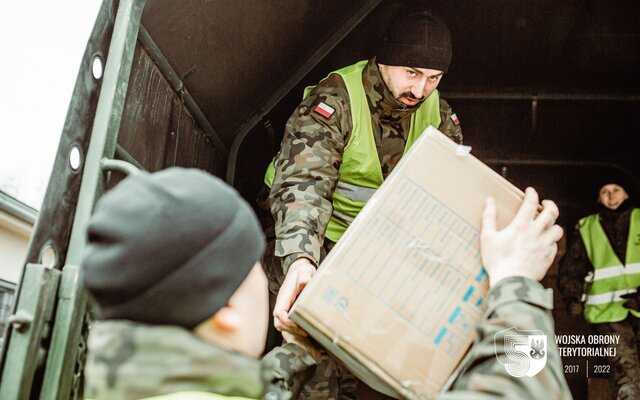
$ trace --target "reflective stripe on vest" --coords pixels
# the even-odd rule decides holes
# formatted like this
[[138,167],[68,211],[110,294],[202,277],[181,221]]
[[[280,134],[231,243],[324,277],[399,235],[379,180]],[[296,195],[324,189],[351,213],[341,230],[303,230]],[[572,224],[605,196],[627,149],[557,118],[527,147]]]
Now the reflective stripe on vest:
[[373,196],[377,189],[366,187],[359,186],[348,183],[342,181],[338,181],[335,192],[353,200],[365,203]]
[[606,279],[627,274],[640,274],[640,263],[632,263],[628,264],[624,267],[621,265],[616,265],[611,267],[607,267],[596,270],[593,277],[593,281]]
[[[336,243],[350,224],[383,181],[382,171],[373,134],[372,119],[362,81],[362,73],[368,62],[364,60],[334,72],[341,75],[348,93],[351,111],[352,129],[349,140],[345,146],[339,171],[339,180],[333,195],[333,213],[324,235]],[[439,103],[439,92],[435,90],[411,116],[411,123],[409,133],[403,155],[429,125],[438,128],[441,122]],[[270,188],[275,174],[275,167],[272,161],[265,175],[265,182]],[[307,87],[305,91],[305,96],[309,93],[312,87]]]
[[587,296],[586,303],[588,305],[601,305],[608,304],[612,302],[625,301],[621,296],[630,293],[635,292],[635,288],[634,290],[622,290],[595,295],[591,295]]
[[580,220],[579,225],[579,231],[589,258],[594,268],[593,278],[588,283],[584,312],[585,319],[589,322],[594,323],[616,322],[625,319],[630,311],[635,317],[640,317],[640,312],[629,310],[622,305],[625,300],[620,296],[634,291],[640,284],[640,239],[640,209],[634,209],[631,214],[629,232],[625,257],[626,265],[622,263],[614,251],[599,221],[597,214],[591,215]]

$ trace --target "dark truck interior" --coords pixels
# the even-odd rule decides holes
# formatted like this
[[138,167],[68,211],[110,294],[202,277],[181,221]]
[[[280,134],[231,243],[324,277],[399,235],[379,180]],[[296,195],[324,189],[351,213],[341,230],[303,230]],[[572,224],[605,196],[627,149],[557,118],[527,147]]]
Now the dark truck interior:
[[[108,125],[118,142],[105,147],[119,158],[151,172],[175,165],[200,168],[227,180],[252,204],[260,187],[266,166],[278,149],[286,120],[301,97],[303,87],[317,82],[332,70],[375,55],[377,43],[394,12],[417,5],[418,0],[371,0],[185,1],[157,0],[131,3],[142,11],[139,32],[133,16],[124,37],[134,35],[135,50],[121,62],[132,66],[129,75],[124,67],[114,91],[114,110],[123,109]],[[519,187],[534,186],[543,198],[554,199],[561,209],[560,221],[570,241],[575,221],[594,210],[598,178],[615,172],[632,183],[631,194],[640,189],[640,158],[638,152],[640,101],[640,2],[592,0],[538,1],[508,0],[423,1],[447,21],[453,40],[453,61],[439,88],[460,119],[466,145],[471,146],[473,154]],[[106,63],[116,39],[119,2],[106,0],[103,4],[82,63],[48,190],[26,262],[39,263],[47,244],[55,254],[54,270],[66,266],[74,216],[79,206],[81,176],[89,161],[74,169],[67,166],[70,148],[87,155],[100,94],[108,84],[90,74],[92,63]],[[575,398],[590,398],[607,391],[607,380],[567,376]],[[555,312],[558,334],[590,329],[568,315],[558,297]],[[107,187],[122,178],[120,172],[107,173]],[[544,281],[547,286],[555,287],[555,268]]]
[[[597,191],[588,184],[598,172],[614,169],[637,179],[640,161],[632,148],[639,124],[633,117],[638,110],[638,67],[640,62],[638,20],[640,6],[633,1],[611,2],[590,0],[560,2],[544,1],[427,1],[428,5],[444,17],[454,38],[452,66],[439,88],[461,119],[466,144],[472,146],[472,153],[522,188],[531,185],[560,204],[567,222],[590,211]],[[179,116],[169,94],[158,99],[158,94],[147,88],[166,61],[230,153],[212,170],[228,179],[250,201],[261,183],[262,171],[278,148],[286,120],[301,97],[302,88],[323,78],[329,71],[375,55],[376,43],[395,10],[412,6],[414,1],[382,1],[262,2],[248,1],[175,4],[161,0],[147,3],[141,20],[149,40],[139,40],[121,133],[123,146],[151,170],[167,165],[171,157],[153,157],[160,152],[171,153],[171,141],[151,147],[138,136],[169,137],[178,129]],[[175,160],[179,164],[200,160],[190,152],[181,152],[192,158]],[[132,110],[137,101],[148,106]],[[189,146],[189,137],[183,139],[182,146]],[[190,127],[180,127],[186,137]],[[154,117],[140,118],[140,112]]]

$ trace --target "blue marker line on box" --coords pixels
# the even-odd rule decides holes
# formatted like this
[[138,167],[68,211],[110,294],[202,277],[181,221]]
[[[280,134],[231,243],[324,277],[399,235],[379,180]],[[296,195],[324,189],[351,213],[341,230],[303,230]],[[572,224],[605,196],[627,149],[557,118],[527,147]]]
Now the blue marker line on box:
[[474,287],[472,286],[471,285],[465,294],[462,301],[467,302],[468,300],[471,296],[474,290]]
[[453,324],[456,318],[460,312],[461,310],[459,306],[457,307],[456,307],[448,320],[449,323],[452,324]]
[[443,327],[438,334],[433,342],[437,345],[439,345],[447,331],[447,328]]

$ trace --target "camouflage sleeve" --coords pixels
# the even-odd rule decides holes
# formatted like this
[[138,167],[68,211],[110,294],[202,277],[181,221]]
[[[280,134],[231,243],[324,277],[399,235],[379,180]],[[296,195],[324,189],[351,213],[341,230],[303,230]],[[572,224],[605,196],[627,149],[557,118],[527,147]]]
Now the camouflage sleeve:
[[438,129],[447,136],[458,144],[462,144],[463,140],[463,136],[461,126],[459,120],[446,100],[440,97],[440,111],[441,123]]
[[286,343],[281,346],[276,347],[263,357],[261,361],[262,372],[261,377],[265,390],[265,394],[262,399],[275,400],[286,400],[298,398],[303,386],[314,374],[318,361],[303,347],[295,343]]
[[[313,91],[302,101],[287,122],[281,147],[276,157],[276,171],[270,195],[271,211],[275,220],[275,232],[276,236],[275,255],[284,258],[283,266],[285,274],[292,260],[304,256],[318,264],[324,236],[332,211],[332,196],[338,177],[338,171],[344,147],[352,126],[347,92],[342,79],[337,74],[332,74],[315,87]],[[322,103],[322,111],[315,108]]]
[[[552,291],[546,289],[539,283],[523,277],[511,277],[501,281],[488,292],[487,309],[477,329],[475,342],[459,369],[460,373],[450,390],[437,398],[441,400],[464,399],[537,399],[543,398],[552,399],[571,399],[571,395],[563,373],[561,360],[554,338],[554,325],[551,313],[552,305]],[[508,373],[504,364],[518,362],[512,355],[508,356],[505,350],[504,332],[514,327],[521,331],[541,331],[548,338],[546,351],[547,361],[542,370],[532,377],[525,376],[515,377]]]
[[558,280],[557,285],[561,295],[566,304],[576,303],[580,303],[583,291],[584,280],[590,270],[592,270],[592,266],[578,230],[576,227],[567,251],[560,263],[558,273]]

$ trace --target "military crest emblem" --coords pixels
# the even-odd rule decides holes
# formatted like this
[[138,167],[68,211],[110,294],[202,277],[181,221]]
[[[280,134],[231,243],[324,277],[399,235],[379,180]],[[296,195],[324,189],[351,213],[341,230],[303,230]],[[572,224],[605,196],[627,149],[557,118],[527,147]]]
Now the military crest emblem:
[[516,377],[521,377],[525,376],[532,377],[538,374],[545,367],[547,360],[547,354],[548,346],[547,337],[541,330],[519,330],[515,327],[510,328],[496,333],[494,337],[494,345],[496,357],[510,375]]

